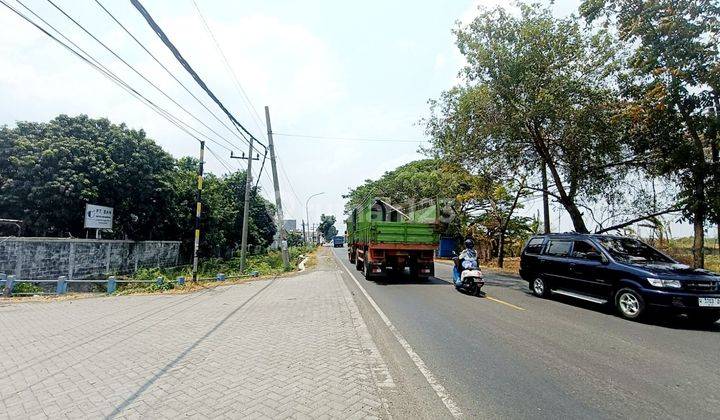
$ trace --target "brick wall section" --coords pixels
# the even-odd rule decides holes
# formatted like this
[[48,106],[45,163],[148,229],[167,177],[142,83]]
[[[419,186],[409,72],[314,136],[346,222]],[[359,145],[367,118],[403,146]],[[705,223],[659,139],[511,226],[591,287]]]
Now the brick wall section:
[[143,242],[108,240],[37,238],[0,238],[0,272],[15,276],[19,279],[56,279],[60,276],[66,276],[70,279],[91,279],[104,278],[109,274],[125,274],[133,272],[138,268],[165,267],[177,265],[180,241],[147,241]]

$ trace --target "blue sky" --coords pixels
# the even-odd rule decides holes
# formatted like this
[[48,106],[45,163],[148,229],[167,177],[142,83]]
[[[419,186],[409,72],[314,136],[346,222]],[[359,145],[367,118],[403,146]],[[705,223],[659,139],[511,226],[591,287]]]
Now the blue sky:
[[[270,105],[274,132],[333,137],[424,140],[423,128],[417,122],[428,113],[427,101],[458,82],[457,75],[462,63],[451,33],[456,21],[470,21],[478,5],[495,6],[499,1],[377,1],[355,2],[321,1],[197,1],[257,113],[263,118],[263,106]],[[0,124],[13,124],[18,120],[47,120],[60,113],[75,114],[83,113],[142,128],[174,156],[197,154],[197,142],[160,117],[7,10],[0,7],[0,94]],[[420,157],[417,142],[368,142],[312,139],[277,135],[276,145],[281,162],[280,180],[287,218],[304,219],[306,197],[317,192],[326,193],[310,201],[310,220],[317,220],[322,212],[342,217],[343,201],[341,195],[368,178],[376,178],[386,171]],[[145,0],[144,4],[210,87],[260,140],[265,141],[263,122],[258,122],[232,81],[201,22],[191,0]],[[92,0],[59,1],[60,6],[210,126],[227,136],[222,127],[170,79]],[[129,82],[185,120],[192,121],[80,31],[43,0],[25,0],[26,4],[98,57]],[[200,96],[190,80],[128,2],[101,0],[140,40]],[[558,17],[574,12],[580,1],[565,0],[552,5]],[[237,167],[239,161],[228,159],[229,151],[209,143],[209,147],[231,167]],[[219,160],[208,154],[208,170],[219,174],[227,171]],[[259,183],[273,202],[268,166]],[[236,154],[247,149],[233,139]],[[567,217],[561,214],[561,227],[569,229]],[[534,214],[536,206],[531,202],[525,212]]]

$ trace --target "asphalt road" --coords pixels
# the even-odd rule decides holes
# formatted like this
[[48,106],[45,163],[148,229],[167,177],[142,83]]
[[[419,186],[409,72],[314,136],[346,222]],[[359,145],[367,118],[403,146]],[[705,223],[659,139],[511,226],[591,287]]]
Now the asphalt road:
[[[345,247],[334,250],[341,263],[349,269],[450,394],[466,416],[492,418],[720,418],[720,323],[703,330],[694,329],[680,319],[643,323],[624,321],[603,307],[557,296],[550,299],[538,299],[529,293],[526,283],[514,277],[486,272],[486,297],[474,297],[458,293],[451,284],[451,265],[436,263],[436,278],[415,283],[406,278],[367,281],[348,263]],[[418,375],[406,364],[399,375]],[[348,279],[349,288],[357,290],[357,286]],[[358,300],[364,299],[361,293],[354,293]]]

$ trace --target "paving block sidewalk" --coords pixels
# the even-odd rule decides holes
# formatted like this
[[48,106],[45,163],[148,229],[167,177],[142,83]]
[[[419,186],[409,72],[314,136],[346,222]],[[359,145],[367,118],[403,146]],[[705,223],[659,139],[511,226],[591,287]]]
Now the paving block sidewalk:
[[388,417],[379,389],[394,385],[340,274],[330,266],[290,278],[252,282],[240,285],[214,288],[191,294],[132,296],[46,302],[12,303],[0,302],[0,418],[86,418],[195,417],[304,418],[361,418]]

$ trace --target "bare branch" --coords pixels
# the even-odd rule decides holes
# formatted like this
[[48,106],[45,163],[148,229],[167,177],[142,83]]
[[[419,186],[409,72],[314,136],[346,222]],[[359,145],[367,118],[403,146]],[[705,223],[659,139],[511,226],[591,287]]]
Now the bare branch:
[[638,217],[610,227],[598,230],[595,233],[599,234],[614,230],[620,229],[631,225],[644,220],[651,219],[651,218],[666,214],[681,211],[681,209],[675,206],[658,212],[657,212]]

